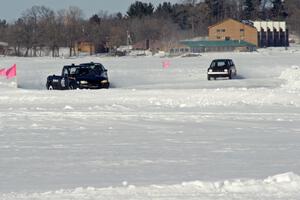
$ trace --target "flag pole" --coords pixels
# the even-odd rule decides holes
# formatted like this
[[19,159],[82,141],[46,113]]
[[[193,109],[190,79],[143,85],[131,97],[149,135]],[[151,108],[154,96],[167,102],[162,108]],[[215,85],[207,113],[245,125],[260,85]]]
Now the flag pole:
[[[18,88],[18,79],[17,74],[18,76],[17,71],[17,66],[16,69],[16,77],[15,75],[16,79],[16,88]],[[16,65],[16,64],[15,63],[15,65]]]

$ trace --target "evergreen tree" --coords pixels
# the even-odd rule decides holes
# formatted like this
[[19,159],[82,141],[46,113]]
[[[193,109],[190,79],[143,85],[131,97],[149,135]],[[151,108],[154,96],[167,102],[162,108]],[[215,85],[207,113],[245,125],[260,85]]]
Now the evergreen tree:
[[0,27],[7,27],[8,25],[6,21],[7,20],[1,20],[0,18]]
[[101,18],[96,14],[92,16],[89,20],[90,23],[100,24],[101,22]]
[[142,18],[144,16],[148,16],[152,15],[154,10],[154,6],[150,3],[145,3],[138,1],[134,2],[136,3],[131,4],[127,12],[127,15],[130,17],[135,17]]
[[175,23],[179,25],[179,26],[182,30],[186,30],[190,28],[189,24],[188,23],[188,18],[189,14],[188,11],[188,7],[186,5],[180,4],[176,4],[173,6],[174,10],[173,19]]
[[253,0],[245,0],[244,4],[243,17],[244,19],[249,20],[253,18],[253,14],[255,10],[254,4]]
[[6,21],[7,20],[1,20],[0,18],[0,42],[4,42],[6,39],[6,31],[8,27],[8,25]]
[[284,1],[280,0],[273,0],[272,3],[273,5],[271,11],[273,20],[274,19],[280,20],[284,20],[286,19],[288,15],[285,9],[284,5]]
[[166,17],[171,16],[171,15],[173,12],[173,7],[171,3],[169,2],[163,2],[162,4],[160,3],[157,7],[155,11],[155,14],[162,17]]
[[208,8],[209,12],[209,18],[210,24],[216,23],[218,21],[222,21],[220,20],[224,19],[224,0],[206,0],[204,1]]

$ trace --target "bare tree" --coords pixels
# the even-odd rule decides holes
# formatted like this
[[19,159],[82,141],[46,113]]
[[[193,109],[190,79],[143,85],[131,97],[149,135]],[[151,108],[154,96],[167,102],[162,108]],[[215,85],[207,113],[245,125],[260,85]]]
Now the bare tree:
[[[148,40],[157,40],[168,45],[180,39],[207,35],[207,27],[210,25],[226,18],[234,18],[240,20],[245,19],[245,13],[244,13],[246,2],[250,5],[249,19],[254,20],[258,18],[266,20],[271,19],[275,19],[274,14],[274,5],[280,5],[279,0],[184,0],[179,3],[173,4],[166,2],[159,4],[155,11],[152,4],[144,4],[138,1],[129,7],[132,15],[124,16],[120,13],[116,14],[110,14],[105,11],[101,11],[91,17],[87,21],[83,17],[82,10],[76,7],[71,7],[65,10],[55,12],[50,9],[43,6],[36,6],[24,11],[20,18],[13,23],[9,24],[0,19],[0,34],[1,40],[7,40],[11,46],[15,48],[15,54],[19,56],[35,56],[42,55],[41,50],[47,49],[54,56],[59,55],[59,47],[64,46],[69,47],[69,51],[70,56],[76,55],[76,43],[84,40],[93,43],[96,49],[104,49],[127,44],[129,32],[133,43]],[[284,13],[288,16],[287,20],[290,30],[300,35],[300,26],[298,22],[300,17],[300,0],[287,0],[283,3]],[[143,13],[144,8],[148,8],[149,14]]]
[[60,13],[63,17],[64,21],[65,31],[66,36],[65,38],[67,42],[67,44],[69,48],[69,55],[71,56],[76,55],[76,49],[75,51],[76,42],[81,39],[83,31],[83,13],[81,9],[77,7],[69,7],[69,9],[60,11]]
[[40,50],[40,56],[43,49],[44,50],[43,48],[48,47],[49,47],[53,50],[52,54],[54,57],[54,51],[53,46],[54,48],[57,39],[56,32],[56,27],[57,29],[56,22],[55,13],[51,9],[44,7],[39,7],[38,9],[39,13],[37,25],[38,27],[38,40],[37,38],[39,48]]
[[108,42],[109,42],[109,38],[111,37],[111,29],[115,26],[114,24],[114,20],[116,16],[112,15],[110,15],[106,12],[102,11],[97,14],[92,16],[85,25],[84,33],[84,37],[87,41],[91,42],[95,45],[96,49],[96,51],[106,51]]
[[287,11],[289,14],[287,19],[290,30],[300,37],[300,26],[299,22],[300,16],[300,1],[296,0],[289,0],[287,1],[286,2],[286,7]]

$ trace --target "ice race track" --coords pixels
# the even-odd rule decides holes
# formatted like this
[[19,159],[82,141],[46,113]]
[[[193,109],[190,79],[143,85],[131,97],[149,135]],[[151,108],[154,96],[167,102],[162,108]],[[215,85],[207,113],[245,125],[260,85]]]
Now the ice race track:
[[[124,200],[128,199],[147,200],[255,200],[259,199],[274,200],[300,199],[300,49],[296,48],[287,49],[267,49],[252,53],[208,53],[198,57],[188,57],[162,58],[154,56],[148,57],[87,57],[67,59],[59,58],[30,58],[0,57],[0,69],[17,63],[17,79],[7,80],[0,76],[0,200]],[[108,71],[112,89],[97,90],[47,91],[45,87],[46,77],[53,74],[60,74],[62,66],[75,63],[91,62],[102,62]],[[207,68],[213,58],[232,58],[237,66],[238,77],[232,80],[222,79],[208,81],[206,77]],[[170,63],[170,67],[164,70],[161,63],[167,59]]]

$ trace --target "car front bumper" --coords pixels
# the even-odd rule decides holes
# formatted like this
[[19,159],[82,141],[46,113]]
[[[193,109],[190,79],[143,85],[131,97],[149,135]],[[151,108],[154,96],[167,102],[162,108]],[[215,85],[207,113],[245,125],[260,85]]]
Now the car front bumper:
[[110,84],[109,82],[102,82],[104,83],[92,84],[91,83],[85,84],[80,84],[79,87],[81,89],[96,89],[109,88]]
[[206,74],[211,75],[227,75],[230,73],[226,72],[209,72]]

